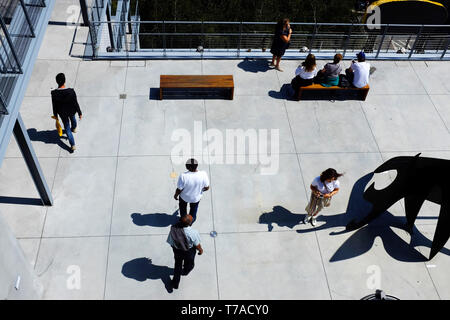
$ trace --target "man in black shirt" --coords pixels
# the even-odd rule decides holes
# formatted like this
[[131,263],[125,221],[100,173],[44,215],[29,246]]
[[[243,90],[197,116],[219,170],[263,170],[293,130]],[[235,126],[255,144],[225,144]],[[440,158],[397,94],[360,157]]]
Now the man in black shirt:
[[63,123],[67,137],[71,146],[72,153],[76,149],[75,144],[74,138],[72,132],[76,133],[77,123],[75,116],[76,113],[78,113],[79,119],[82,120],[82,113],[80,109],[74,89],[65,87],[65,76],[63,73],[59,73],[56,77],[56,81],[58,85],[57,89],[51,91],[52,100],[53,108],[53,114],[55,118],[60,117]]

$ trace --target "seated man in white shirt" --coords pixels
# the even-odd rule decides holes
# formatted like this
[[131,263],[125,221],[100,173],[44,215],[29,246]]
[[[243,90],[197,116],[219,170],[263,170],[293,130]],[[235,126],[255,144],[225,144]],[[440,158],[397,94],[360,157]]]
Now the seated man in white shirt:
[[186,163],[187,171],[181,174],[178,180],[176,192],[174,196],[175,200],[179,200],[179,210],[181,218],[187,214],[187,204],[190,203],[190,211],[189,213],[193,219],[192,223],[195,222],[199,203],[203,192],[209,190],[209,180],[205,171],[197,171],[198,163],[195,159],[189,159]]
[[359,88],[363,88],[369,84],[370,66],[369,62],[365,62],[365,53],[361,51],[357,55],[358,62],[352,61],[350,68],[346,69],[346,74],[347,78],[351,84],[355,87]]

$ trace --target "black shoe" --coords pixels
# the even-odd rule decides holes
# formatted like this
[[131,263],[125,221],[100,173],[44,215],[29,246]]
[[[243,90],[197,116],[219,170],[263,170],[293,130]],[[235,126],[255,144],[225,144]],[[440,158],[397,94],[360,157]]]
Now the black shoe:
[[170,283],[173,289],[178,289],[178,284],[175,284],[173,280],[172,279]]

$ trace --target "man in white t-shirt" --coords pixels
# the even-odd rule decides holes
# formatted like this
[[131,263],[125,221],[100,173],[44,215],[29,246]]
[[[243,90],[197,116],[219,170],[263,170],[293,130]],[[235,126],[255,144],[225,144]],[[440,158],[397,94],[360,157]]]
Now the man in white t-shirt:
[[357,55],[358,62],[352,61],[350,68],[346,69],[346,74],[347,78],[352,85],[358,88],[362,88],[369,84],[370,67],[369,63],[365,61],[365,53],[360,51]]
[[199,203],[203,192],[209,190],[209,180],[205,171],[197,171],[198,163],[195,159],[189,159],[186,164],[187,171],[181,174],[178,179],[177,188],[174,196],[175,200],[179,200],[179,208],[180,216],[182,217],[187,214],[187,204],[190,203],[190,211],[189,213],[193,219],[192,223],[195,222]]

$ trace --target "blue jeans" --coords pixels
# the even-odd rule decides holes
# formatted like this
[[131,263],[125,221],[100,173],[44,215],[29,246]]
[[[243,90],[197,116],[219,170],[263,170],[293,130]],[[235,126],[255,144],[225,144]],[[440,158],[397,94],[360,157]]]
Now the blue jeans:
[[74,146],[75,144],[74,138],[72,132],[72,130],[76,128],[77,127],[77,123],[75,115],[73,115],[68,118],[62,119],[62,120],[67,137],[71,146]]
[[[180,215],[181,217],[187,214],[187,202],[184,201],[180,195],[179,200],[179,209]],[[195,203],[190,203],[190,210],[189,214],[192,216],[193,220],[192,221],[192,225],[195,221],[198,208],[199,202]]]

